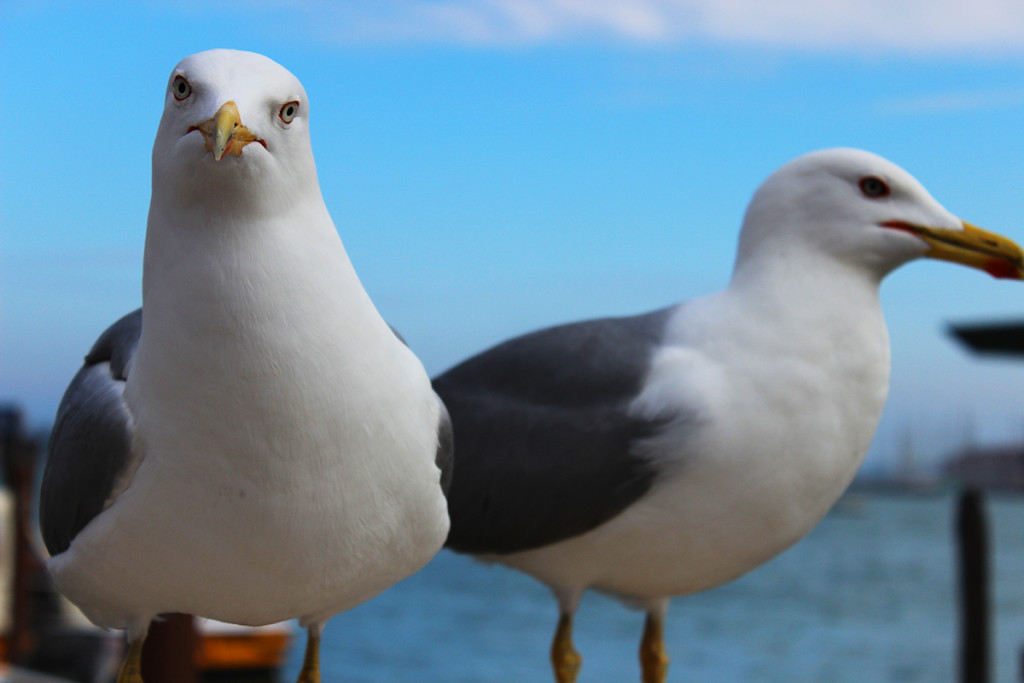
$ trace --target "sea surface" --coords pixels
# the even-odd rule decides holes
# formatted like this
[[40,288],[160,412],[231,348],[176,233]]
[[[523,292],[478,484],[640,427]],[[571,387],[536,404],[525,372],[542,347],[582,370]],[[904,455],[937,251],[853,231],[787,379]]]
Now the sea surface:
[[[954,528],[956,498],[952,493],[923,497],[849,494],[806,539],[769,563],[725,587],[672,601],[665,640],[672,660],[669,682],[817,683],[952,682],[957,678],[957,624]],[[322,642],[323,683],[442,683],[544,683],[551,680],[547,651],[558,611],[548,589],[524,575],[444,551],[421,572],[369,602],[328,622]],[[995,682],[1018,682],[1024,636],[1024,498],[988,498],[986,508],[993,551]],[[586,595],[576,618],[575,644],[584,658],[579,683],[621,683],[639,680],[638,647],[644,615],[599,594]],[[305,636],[299,631],[283,681],[294,681],[300,663]]]

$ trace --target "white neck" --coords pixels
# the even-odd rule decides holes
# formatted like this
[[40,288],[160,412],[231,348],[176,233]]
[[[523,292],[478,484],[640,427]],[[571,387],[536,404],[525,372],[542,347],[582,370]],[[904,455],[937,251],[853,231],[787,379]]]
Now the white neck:
[[[693,476],[696,467],[721,472],[752,512],[791,530],[794,541],[824,514],[849,483],[865,456],[886,398],[889,370],[888,336],[879,304],[877,284],[854,271],[815,272],[815,263],[795,263],[789,272],[767,276],[766,269],[741,269],[725,291],[682,304],[669,324],[663,348],[657,353],[645,388],[633,409],[647,415],[681,414],[683,431],[696,429],[699,444],[683,438],[687,450],[679,454],[682,477]],[[687,460],[694,453],[715,453],[718,460],[699,465]]]

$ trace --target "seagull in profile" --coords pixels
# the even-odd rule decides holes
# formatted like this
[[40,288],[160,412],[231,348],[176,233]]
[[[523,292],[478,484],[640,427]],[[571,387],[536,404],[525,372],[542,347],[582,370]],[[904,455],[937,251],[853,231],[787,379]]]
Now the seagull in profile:
[[550,653],[556,682],[575,682],[582,661],[572,642],[573,619],[582,593],[591,588],[646,611],[640,658],[644,683],[664,683],[669,669],[662,628],[670,597],[700,592],[737,578],[796,543],[818,523],[852,480],[872,440],[889,389],[889,339],[879,302],[879,285],[887,273],[921,256],[964,264],[1003,278],[1022,279],[1022,250],[1013,242],[970,225],[947,211],[909,173],[872,153],[835,148],[804,155],[774,172],[755,193],[743,222],[733,274],[726,290],[645,314],[572,323],[532,332],[484,351],[435,378],[434,383],[452,418],[458,467],[449,496],[450,549],[521,570],[550,587],[558,601],[559,617]]
[[297,617],[309,633],[300,683],[318,683],[320,631],[330,616],[362,603],[424,566],[443,545],[449,525],[441,477],[452,455],[448,417],[419,361],[382,319],[356,276],[321,195],[310,141],[308,97],[298,79],[271,59],[250,52],[213,50],[186,57],[171,73],[152,157],[152,193],[144,256],[142,309],[119,320],[100,336],[64,395],[53,431],[41,490],[40,525],[50,556],[47,566],[59,590],[99,626],[126,630],[129,647],[118,683],[139,683],[142,645],[151,621],[162,613],[182,612],[245,625],[261,625]]

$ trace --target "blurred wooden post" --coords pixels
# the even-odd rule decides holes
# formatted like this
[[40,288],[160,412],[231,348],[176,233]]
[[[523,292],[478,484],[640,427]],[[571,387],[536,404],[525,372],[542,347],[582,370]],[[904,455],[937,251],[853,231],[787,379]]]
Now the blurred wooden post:
[[197,683],[198,675],[195,663],[197,646],[197,637],[192,616],[183,614],[172,614],[152,623],[144,645],[142,663],[142,675],[146,683]]
[[960,607],[960,683],[988,683],[990,666],[989,635],[990,627],[988,533],[982,494],[974,488],[967,488],[960,495],[957,514],[957,532],[959,557]]
[[2,407],[0,411],[0,445],[4,478],[13,498],[13,551],[14,572],[12,586],[12,601],[11,630],[9,636],[8,660],[14,664],[25,663],[36,647],[35,635],[32,630],[33,577],[35,572],[40,569],[33,554],[30,535],[34,526],[32,522],[34,470],[38,448],[35,443],[26,437],[20,411],[12,407]]

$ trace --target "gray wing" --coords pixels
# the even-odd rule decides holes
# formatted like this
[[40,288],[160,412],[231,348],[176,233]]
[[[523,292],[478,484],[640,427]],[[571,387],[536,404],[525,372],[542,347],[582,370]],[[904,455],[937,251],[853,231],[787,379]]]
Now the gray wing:
[[633,317],[601,319],[549,328],[510,340],[468,360],[436,378],[433,385],[450,412],[456,446],[454,475],[448,497],[452,525],[447,545],[460,552],[504,554],[539,547],[586,532],[619,514],[648,491],[657,474],[650,461],[638,453],[637,444],[655,434],[665,424],[628,415],[627,406],[640,391],[653,351],[660,343],[671,308]]
[[48,445],[48,456],[41,487],[39,511],[41,532],[50,555],[57,555],[67,549],[76,535],[101,511],[112,490],[115,480],[130,459],[131,435],[131,417],[121,395],[141,331],[142,311],[139,309],[121,318],[103,333],[87,355],[83,366],[72,380],[61,401]]

